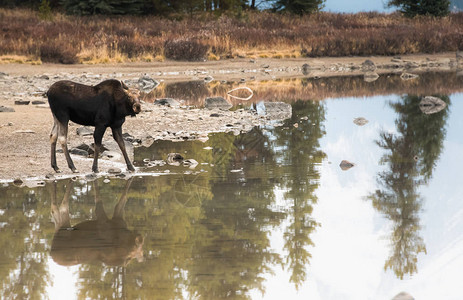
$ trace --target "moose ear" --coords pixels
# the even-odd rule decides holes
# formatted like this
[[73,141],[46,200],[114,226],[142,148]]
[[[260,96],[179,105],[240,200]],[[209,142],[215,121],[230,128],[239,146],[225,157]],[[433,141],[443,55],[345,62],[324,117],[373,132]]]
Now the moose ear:
[[129,89],[127,85],[121,80],[122,81],[120,81],[123,88],[123,89],[128,90]]

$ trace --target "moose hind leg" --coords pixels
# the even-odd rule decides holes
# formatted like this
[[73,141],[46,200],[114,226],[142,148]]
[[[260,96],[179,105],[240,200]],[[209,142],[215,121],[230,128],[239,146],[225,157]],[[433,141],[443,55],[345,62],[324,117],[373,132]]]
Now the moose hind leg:
[[78,172],[72,160],[68,150],[67,143],[68,126],[68,122],[65,122],[61,123],[60,121],[58,128],[58,142],[60,143],[64,153],[68,166],[71,170],[72,172],[76,173]]
[[92,167],[92,171],[95,173],[99,173],[98,166],[98,158],[102,148],[102,139],[106,130],[106,126],[97,126],[95,127],[94,136],[94,159]]
[[55,120],[52,130],[50,134],[51,152],[51,166],[57,173],[61,172],[58,167],[57,165],[56,156],[56,147],[58,136],[58,124],[59,124],[56,119]]

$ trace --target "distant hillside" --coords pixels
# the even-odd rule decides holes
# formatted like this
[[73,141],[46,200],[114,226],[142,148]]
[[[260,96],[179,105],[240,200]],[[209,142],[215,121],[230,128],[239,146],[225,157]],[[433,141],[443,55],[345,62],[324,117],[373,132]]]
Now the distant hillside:
[[463,0],[451,0],[451,10],[454,11],[463,11]]

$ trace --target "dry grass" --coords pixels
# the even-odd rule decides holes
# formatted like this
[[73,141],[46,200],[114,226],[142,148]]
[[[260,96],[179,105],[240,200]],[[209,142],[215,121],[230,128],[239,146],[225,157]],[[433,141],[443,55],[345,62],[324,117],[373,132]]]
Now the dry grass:
[[56,14],[53,21],[42,21],[34,11],[0,9],[0,55],[15,55],[35,58],[35,61],[69,63],[114,63],[128,61],[161,61],[165,59],[194,60],[210,59],[214,60],[238,57],[256,58],[261,57],[286,58],[295,57],[392,55],[463,50],[463,13],[453,14],[444,18],[420,17],[409,19],[396,14],[365,13],[351,14],[320,13],[301,17],[258,12],[245,13],[242,18],[204,14],[176,21],[153,16],[143,17],[109,17],[97,16],[87,17],[67,16]]
[[16,55],[4,55],[0,56],[0,64],[14,63],[25,64],[39,65],[42,64],[42,61],[37,59],[37,58],[32,56]]

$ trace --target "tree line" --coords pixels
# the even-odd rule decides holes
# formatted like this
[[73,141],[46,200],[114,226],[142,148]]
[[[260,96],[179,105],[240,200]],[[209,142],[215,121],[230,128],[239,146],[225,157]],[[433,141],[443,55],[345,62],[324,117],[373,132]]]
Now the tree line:
[[[94,15],[98,14],[107,15],[151,15],[190,14],[200,12],[215,12],[219,13],[228,12],[238,13],[244,10],[270,10],[276,12],[286,12],[301,15],[314,13],[323,9],[325,0],[91,0],[87,1],[73,0],[0,0],[0,7],[26,7],[39,10],[42,12],[61,11],[73,15]],[[450,14],[450,0],[388,0],[385,6],[392,7],[397,7],[400,12],[409,17],[413,17],[419,15],[427,15],[441,17]]]
[[219,13],[228,12],[239,12],[245,10],[268,10],[295,13],[300,15],[313,13],[322,9],[325,0],[91,0],[87,1],[71,0],[0,0],[0,7],[24,7],[41,10],[46,9],[62,11],[67,14],[78,15],[93,15],[97,14],[110,15],[147,15],[176,14],[187,14],[197,12],[215,12]]

